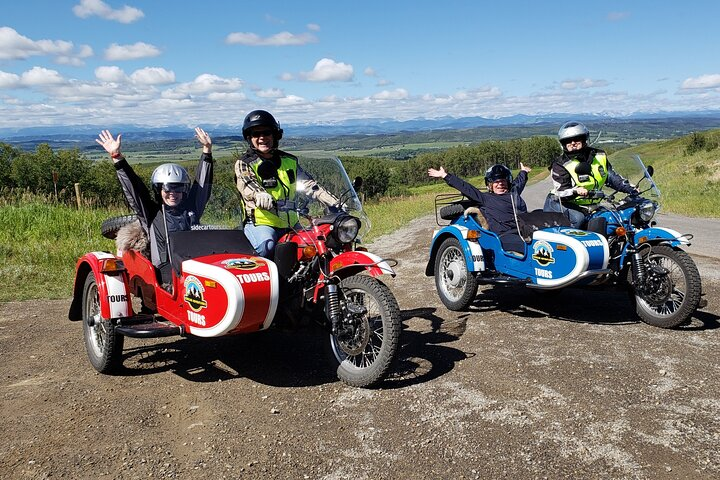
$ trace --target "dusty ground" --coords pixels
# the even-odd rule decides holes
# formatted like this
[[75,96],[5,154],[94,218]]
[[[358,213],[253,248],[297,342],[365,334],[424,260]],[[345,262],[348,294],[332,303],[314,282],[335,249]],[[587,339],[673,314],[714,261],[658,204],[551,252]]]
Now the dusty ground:
[[443,478],[714,478],[720,477],[720,322],[720,261],[698,256],[709,306],[696,314],[691,324],[676,330],[662,330],[636,322],[625,294],[571,291],[548,297],[517,289],[484,289],[468,313],[446,311],[435,293],[433,280],[423,275],[432,224],[426,219],[375,243],[373,251],[400,259],[397,278],[388,281],[398,298],[405,321],[400,358],[393,375],[380,389],[364,390],[343,386],[328,367],[323,338],[313,331],[275,332],[213,341],[174,338],[157,341],[127,340],[124,355],[125,373],[117,377],[95,374],[84,353],[81,324],[66,321],[69,300],[0,304],[0,477],[5,478],[308,478],[312,479]]

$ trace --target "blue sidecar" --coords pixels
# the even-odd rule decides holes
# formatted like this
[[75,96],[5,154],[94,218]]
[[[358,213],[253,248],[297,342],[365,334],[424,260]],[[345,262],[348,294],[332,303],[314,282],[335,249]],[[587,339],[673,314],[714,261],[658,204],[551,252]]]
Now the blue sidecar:
[[585,285],[604,282],[612,272],[608,269],[609,247],[607,239],[600,234],[559,225],[540,228],[533,231],[531,237],[527,237],[523,252],[504,251],[499,236],[482,226],[482,215],[477,209],[465,210],[468,205],[459,195],[439,196],[435,207],[441,219],[450,222],[435,230],[430,248],[430,255],[425,275],[435,276],[436,287],[442,303],[451,310],[462,310],[468,307],[475,298],[479,284],[515,284],[537,289],[552,290],[574,285]]

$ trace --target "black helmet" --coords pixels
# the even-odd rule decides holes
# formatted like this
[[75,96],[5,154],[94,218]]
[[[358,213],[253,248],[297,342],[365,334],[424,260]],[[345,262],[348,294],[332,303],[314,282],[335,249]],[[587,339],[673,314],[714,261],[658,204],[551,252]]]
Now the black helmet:
[[512,181],[512,173],[510,169],[505,166],[501,164],[495,164],[486,170],[485,179],[486,186],[497,180],[506,179],[509,185]]
[[262,110],[254,110],[249,113],[246,116],[243,123],[242,132],[243,136],[247,142],[251,144],[250,139],[250,130],[254,127],[262,126],[270,128],[273,132],[273,134],[276,144],[282,138],[283,130],[281,129],[279,124],[273,116],[269,112]]

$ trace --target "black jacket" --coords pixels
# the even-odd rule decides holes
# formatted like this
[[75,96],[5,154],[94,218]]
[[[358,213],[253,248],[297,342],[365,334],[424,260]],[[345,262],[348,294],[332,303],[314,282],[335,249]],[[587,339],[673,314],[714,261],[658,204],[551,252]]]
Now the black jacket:
[[161,268],[169,263],[167,245],[166,232],[189,230],[191,226],[198,223],[208,201],[211,193],[213,174],[213,164],[212,155],[203,153],[200,158],[194,181],[187,196],[178,207],[172,208],[164,206],[163,201],[152,197],[146,185],[134,171],[124,158],[115,164],[116,172],[129,206],[136,213],[143,228],[150,239],[151,251],[151,260],[154,265]]

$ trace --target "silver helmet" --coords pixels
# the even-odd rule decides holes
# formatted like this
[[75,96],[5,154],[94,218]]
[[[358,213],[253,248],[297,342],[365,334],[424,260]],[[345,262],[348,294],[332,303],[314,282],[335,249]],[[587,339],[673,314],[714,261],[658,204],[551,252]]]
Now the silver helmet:
[[560,128],[558,132],[558,139],[561,144],[565,144],[568,139],[574,138],[583,137],[585,142],[587,143],[589,136],[589,131],[585,125],[579,122],[575,121],[570,121],[563,124]]
[[187,194],[189,192],[190,182],[189,175],[185,168],[175,163],[168,163],[158,166],[153,172],[151,178],[151,182],[155,190],[159,193],[161,189],[165,191],[170,191],[179,192]]

